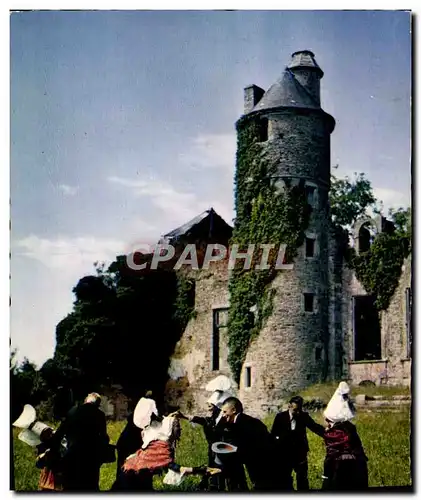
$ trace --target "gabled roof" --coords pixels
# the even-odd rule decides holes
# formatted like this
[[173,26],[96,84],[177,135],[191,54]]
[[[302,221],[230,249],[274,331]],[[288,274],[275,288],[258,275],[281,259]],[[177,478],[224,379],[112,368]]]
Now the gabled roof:
[[212,212],[214,212],[213,208],[211,208],[203,212],[192,219],[181,226],[175,229],[164,235],[163,234],[163,238],[167,239],[171,239],[182,235],[189,231],[192,227],[196,225],[208,216]]
[[212,226],[212,219],[217,218],[224,223],[227,227],[232,229],[215,211],[212,207],[211,208],[203,212],[181,226],[163,235],[159,243],[168,243],[188,233],[192,229],[207,218],[210,217],[210,229]]
[[307,108],[314,109],[320,109],[320,107],[315,101],[311,95],[297,80],[291,70],[286,68],[281,78],[274,83],[265,93],[261,99],[252,110],[252,112],[281,107]]

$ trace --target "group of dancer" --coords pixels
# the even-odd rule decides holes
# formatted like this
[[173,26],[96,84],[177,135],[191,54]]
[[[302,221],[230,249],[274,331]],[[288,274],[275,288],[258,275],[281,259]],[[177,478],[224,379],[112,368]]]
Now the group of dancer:
[[[295,470],[297,490],[309,490],[307,456],[309,449],[306,433],[308,429],[324,439],[326,450],[323,473],[323,489],[339,491],[365,490],[368,486],[367,459],[355,426],[350,421],[356,414],[349,397],[349,386],[344,382],[340,383],[324,412],[325,425],[318,424],[303,409],[303,399],[298,396],[291,398],[287,410],[276,415],[271,431],[260,420],[245,413],[241,401],[227,389],[227,377],[220,376],[209,384],[215,389],[209,399],[207,416],[187,416],[178,411],[162,416],[151,394],[147,394],[139,400],[116,444],[118,457],[116,478],[111,490],[116,491],[153,491],[153,476],[164,473],[163,484],[179,486],[187,474],[201,476],[199,488],[203,491],[287,491],[293,489],[292,474]],[[114,451],[107,434],[105,415],[100,409],[100,395],[91,393],[82,405],[72,410],[56,432],[45,429],[40,433],[38,448],[38,466],[42,468],[39,488],[68,491],[98,491],[100,466],[104,463],[113,461]],[[195,467],[188,467],[175,461],[175,453],[181,434],[181,423],[183,419],[202,426],[208,445],[208,464]]]

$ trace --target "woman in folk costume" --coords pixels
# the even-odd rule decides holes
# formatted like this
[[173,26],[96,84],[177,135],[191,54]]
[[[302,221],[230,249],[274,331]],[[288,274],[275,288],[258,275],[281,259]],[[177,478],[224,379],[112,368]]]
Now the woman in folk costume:
[[136,407],[133,418],[134,424],[141,430],[143,444],[137,452],[127,457],[122,467],[122,472],[113,488],[114,490],[133,491],[153,491],[153,475],[168,471],[163,483],[172,484],[179,484],[184,474],[192,474],[215,473],[220,471],[201,467],[183,467],[175,463],[174,458],[176,445],[181,433],[179,421],[173,414],[163,418],[159,417],[155,402],[148,398],[141,398]]
[[53,443],[54,430],[46,424],[36,420],[36,410],[30,405],[25,405],[22,414],[13,424],[16,427],[23,429],[18,436],[20,440],[37,450],[36,467],[41,469],[38,487],[40,491],[62,491],[62,476],[63,464],[62,457],[64,448],[61,442],[57,443]]
[[63,491],[62,480],[62,457],[63,451],[51,445],[51,439],[54,434],[53,428],[47,427],[41,432],[40,437],[41,442],[37,447],[37,457],[36,466],[41,469],[39,484],[39,490],[44,491]]
[[368,488],[367,458],[355,426],[350,421],[355,415],[354,409],[350,402],[349,397],[350,388],[345,382],[341,382],[330,401],[324,413],[325,418],[328,426],[323,436],[326,448],[326,456],[324,465],[323,484],[323,489],[339,491],[363,490]]
[[[127,418],[126,426],[125,426],[118,439],[116,444],[117,454],[117,461],[116,482],[122,472],[122,467],[127,457],[131,455],[141,448],[142,444],[143,444],[141,430],[134,422],[134,409],[132,409]],[[153,401],[152,396],[152,392],[150,390],[146,392],[144,397]],[[156,406],[154,408],[156,411]]]
[[[179,418],[183,418],[188,420],[193,424],[197,424],[202,426],[208,446],[208,466],[218,468],[221,466],[216,461],[216,455],[212,448],[213,444],[221,440],[225,422],[220,418],[222,417],[221,408],[224,402],[227,398],[232,396],[230,379],[224,375],[220,375],[208,383],[205,390],[212,393],[207,401],[208,409],[208,415],[204,417],[198,416],[192,416],[188,417],[178,412]],[[205,475],[200,485],[200,490],[217,491],[225,491],[225,482],[222,474],[209,476]]]

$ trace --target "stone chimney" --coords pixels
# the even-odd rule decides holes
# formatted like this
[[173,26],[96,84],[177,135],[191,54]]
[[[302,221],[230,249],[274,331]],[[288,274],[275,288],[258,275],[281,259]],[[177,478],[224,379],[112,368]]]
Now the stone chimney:
[[244,114],[251,112],[254,107],[261,99],[265,93],[264,89],[263,89],[253,84],[244,88]]

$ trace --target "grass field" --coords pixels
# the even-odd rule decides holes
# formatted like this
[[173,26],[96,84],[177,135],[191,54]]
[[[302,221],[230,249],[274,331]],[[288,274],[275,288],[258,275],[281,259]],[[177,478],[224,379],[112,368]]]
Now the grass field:
[[[354,422],[356,425],[368,457],[369,481],[369,486],[406,486],[411,484],[410,469],[410,419],[409,410],[404,410],[394,413],[385,411],[369,413],[359,412]],[[14,449],[15,489],[19,491],[32,491],[37,490],[39,471],[35,466],[35,459],[34,450],[17,439],[18,430],[14,428]],[[207,447],[201,427],[193,427],[188,423],[182,420],[182,436],[176,452],[176,460],[180,465],[195,466],[206,464],[207,456]],[[321,478],[324,456],[324,447],[322,439],[308,431],[309,442],[311,450],[308,457],[310,488],[317,489],[321,487]],[[163,485],[161,477],[155,477],[155,488],[162,490],[193,491],[197,489],[199,479],[193,476],[186,478],[180,487],[170,487]],[[101,490],[109,490],[115,478],[116,464],[105,464],[101,469],[101,477],[100,486]],[[108,431],[112,443],[116,442],[121,431],[124,426],[124,422],[109,422]],[[321,413],[316,413],[312,416],[321,424],[323,419]],[[265,420],[266,425],[271,428],[274,416]]]
[[[358,394],[364,394],[367,396],[383,396],[386,398],[397,395],[411,395],[410,387],[406,386],[367,386],[363,387],[355,386],[351,386],[351,392],[354,398]],[[327,403],[330,399],[337,388],[338,384],[337,382],[327,382],[320,384],[316,384],[300,391],[300,395],[306,400],[313,399],[321,399]]]

